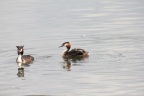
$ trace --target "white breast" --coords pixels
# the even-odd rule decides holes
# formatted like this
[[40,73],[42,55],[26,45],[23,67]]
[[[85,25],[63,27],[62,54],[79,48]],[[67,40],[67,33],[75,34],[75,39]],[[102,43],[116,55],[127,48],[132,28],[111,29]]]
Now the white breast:
[[18,62],[18,64],[17,62],[18,68],[22,68],[22,63]]
[[22,55],[19,55],[17,59],[17,61],[18,63],[22,63]]

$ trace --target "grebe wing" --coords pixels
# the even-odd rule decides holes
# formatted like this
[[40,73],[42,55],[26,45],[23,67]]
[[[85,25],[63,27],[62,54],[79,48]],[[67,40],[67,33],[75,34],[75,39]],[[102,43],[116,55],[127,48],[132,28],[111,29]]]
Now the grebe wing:
[[79,49],[75,48],[70,51],[68,52],[72,55],[83,55],[84,51],[83,49],[77,48]]
[[22,55],[22,59],[27,60],[32,60],[33,62],[34,58],[34,57],[30,55]]

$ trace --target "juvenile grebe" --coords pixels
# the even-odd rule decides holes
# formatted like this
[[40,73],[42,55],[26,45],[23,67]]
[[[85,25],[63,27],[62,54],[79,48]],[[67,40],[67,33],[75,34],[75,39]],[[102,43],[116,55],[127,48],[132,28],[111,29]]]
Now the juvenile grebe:
[[65,49],[62,56],[65,57],[69,57],[73,58],[78,57],[88,57],[89,56],[88,53],[90,52],[88,52],[83,49],[79,48],[75,48],[71,50],[70,51],[71,45],[69,42],[65,42],[59,47],[64,47],[65,45],[66,49],[66,51]]
[[34,59],[34,57],[29,55],[23,55],[24,51],[23,47],[25,46],[16,46],[17,48],[18,58],[16,60],[17,63],[22,63],[27,64],[31,63]]

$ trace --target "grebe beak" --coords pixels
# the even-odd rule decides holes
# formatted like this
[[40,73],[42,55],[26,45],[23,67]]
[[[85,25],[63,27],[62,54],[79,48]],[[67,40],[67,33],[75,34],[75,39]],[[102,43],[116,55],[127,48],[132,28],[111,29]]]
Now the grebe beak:
[[64,43],[60,46],[59,47],[59,48],[64,46],[65,44]]

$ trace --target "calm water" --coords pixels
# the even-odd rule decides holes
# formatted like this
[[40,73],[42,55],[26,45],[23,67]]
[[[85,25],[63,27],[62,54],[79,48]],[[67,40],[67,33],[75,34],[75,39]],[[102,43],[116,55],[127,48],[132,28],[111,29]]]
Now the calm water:
[[[144,24],[144,0],[39,0],[1,0],[0,3],[0,96],[42,95],[55,96],[144,96]],[[73,60],[65,61],[60,57],[64,48],[57,48],[65,41],[71,42],[73,48],[83,48],[90,52],[90,57],[82,60]],[[23,66],[24,70],[24,77],[17,77],[18,70],[18,66],[15,61],[17,57],[16,46],[18,45],[25,45],[25,54],[30,54],[35,57],[35,61],[29,66]]]

